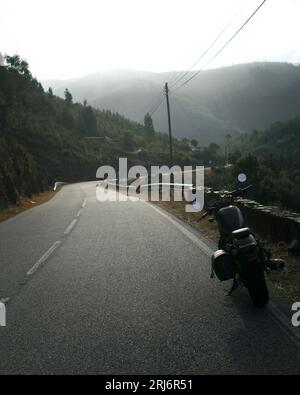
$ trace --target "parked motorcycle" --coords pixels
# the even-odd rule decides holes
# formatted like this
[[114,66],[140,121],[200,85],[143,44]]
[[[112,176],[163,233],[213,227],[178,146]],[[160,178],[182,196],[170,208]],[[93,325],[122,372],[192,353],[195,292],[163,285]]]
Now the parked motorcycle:
[[[241,210],[234,204],[235,198],[242,196],[253,187],[251,185],[245,188],[238,188],[230,193],[225,193],[217,199],[212,199],[206,206],[206,212],[203,216],[211,215],[210,222],[216,220],[218,224],[220,236],[219,245],[219,250],[214,253],[212,257],[212,267],[211,278],[215,275],[221,281],[233,280],[233,284],[228,296],[242,283],[247,288],[254,305],[260,308],[265,306],[269,300],[269,294],[265,278],[265,271],[283,269],[285,265],[284,261],[271,258],[271,253],[264,248],[256,237],[246,225]],[[243,173],[238,178],[239,182],[246,182],[247,178]]]

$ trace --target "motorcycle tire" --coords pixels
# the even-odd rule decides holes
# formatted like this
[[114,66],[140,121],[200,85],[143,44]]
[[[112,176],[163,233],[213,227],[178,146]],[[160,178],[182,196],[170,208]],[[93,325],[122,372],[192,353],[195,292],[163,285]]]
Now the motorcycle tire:
[[264,273],[263,271],[259,271],[254,276],[253,273],[249,279],[248,277],[247,285],[248,291],[253,303],[255,307],[260,308],[261,308],[265,307],[269,300],[269,294],[265,278]]

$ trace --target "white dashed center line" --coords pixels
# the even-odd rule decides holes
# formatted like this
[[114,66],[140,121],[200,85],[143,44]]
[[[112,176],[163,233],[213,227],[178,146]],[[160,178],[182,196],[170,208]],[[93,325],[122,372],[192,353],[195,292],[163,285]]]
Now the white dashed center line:
[[76,217],[66,229],[64,233],[65,235],[69,234],[76,224],[78,220]]
[[61,244],[61,241],[56,241],[44,255],[39,259],[27,273],[27,275],[33,275],[46,261],[52,254]]

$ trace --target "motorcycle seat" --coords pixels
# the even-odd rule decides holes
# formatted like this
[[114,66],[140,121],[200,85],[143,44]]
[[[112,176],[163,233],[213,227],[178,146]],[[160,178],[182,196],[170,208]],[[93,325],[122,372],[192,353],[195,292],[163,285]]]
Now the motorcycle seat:
[[247,237],[250,235],[250,229],[248,228],[240,228],[242,229],[238,229],[232,232],[232,235],[234,238],[239,240]]

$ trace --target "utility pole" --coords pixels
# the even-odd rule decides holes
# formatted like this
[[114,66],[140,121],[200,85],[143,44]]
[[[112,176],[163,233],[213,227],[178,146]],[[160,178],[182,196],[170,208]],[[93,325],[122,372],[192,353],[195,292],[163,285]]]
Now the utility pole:
[[173,149],[172,134],[171,117],[170,112],[169,95],[169,91],[168,84],[166,81],[165,86],[165,91],[167,104],[168,118],[169,135],[169,139],[170,157],[170,164],[172,167],[173,163]]

